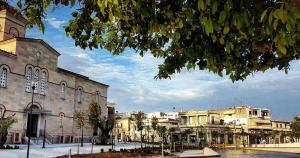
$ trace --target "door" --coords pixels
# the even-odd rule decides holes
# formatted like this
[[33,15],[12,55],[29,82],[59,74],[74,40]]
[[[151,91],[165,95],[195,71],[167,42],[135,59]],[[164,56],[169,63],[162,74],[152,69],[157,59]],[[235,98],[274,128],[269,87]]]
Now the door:
[[[26,136],[29,136],[29,134],[31,134],[30,136],[32,137],[37,137],[38,125],[38,121],[39,115],[37,114],[32,114],[32,118],[31,119],[32,119],[31,123],[30,122],[30,114],[28,114],[27,123],[27,127]],[[30,128],[30,126],[32,122],[32,128]]]

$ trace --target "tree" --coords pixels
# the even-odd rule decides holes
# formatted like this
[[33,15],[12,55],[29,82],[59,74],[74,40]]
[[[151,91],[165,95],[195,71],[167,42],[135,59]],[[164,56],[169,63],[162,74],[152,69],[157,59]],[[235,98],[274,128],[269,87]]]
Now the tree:
[[291,135],[292,138],[300,138],[300,116],[296,116],[298,117],[295,117],[293,121],[292,121],[290,126],[292,130]]
[[[188,141],[188,136],[194,132],[193,129],[188,129],[190,128],[186,129],[185,130],[181,132],[182,137],[186,138]],[[181,140],[181,144],[183,145],[182,138]]]
[[113,130],[115,123],[115,119],[114,115],[112,116],[104,117],[100,119],[99,125],[98,127],[100,128],[101,132],[101,136],[100,140],[101,144],[107,144],[108,139],[109,137],[109,133]]
[[0,148],[3,147],[3,146],[5,143],[7,139],[8,131],[8,130],[12,125],[13,124],[17,122],[17,120],[14,116],[14,115],[9,116],[5,118],[4,117],[4,113],[3,116],[0,116]]
[[139,111],[136,115],[135,119],[137,127],[137,130],[140,131],[140,138],[141,148],[143,148],[142,143],[142,131],[144,127],[144,121],[143,123],[144,117],[144,113],[141,111]]
[[176,128],[174,127],[170,127],[168,130],[169,139],[170,145],[170,152],[172,150],[173,142],[173,135],[176,130]]
[[83,145],[83,128],[86,124],[87,120],[86,115],[86,113],[82,111],[75,111],[73,117],[79,129],[81,129],[81,148]]
[[157,132],[160,138],[161,136],[162,140],[162,145],[164,142],[164,138],[167,131],[167,128],[164,126],[158,126],[157,128]]
[[94,128],[92,129],[97,130],[101,123],[102,123],[101,120],[102,122],[101,116],[102,118],[101,112],[101,108],[99,104],[96,102],[94,101],[93,100],[89,106],[88,113],[88,118],[89,124]]
[[62,6],[69,6],[73,7],[72,18],[65,28],[66,34],[74,40],[75,45],[85,49],[91,49],[104,48],[117,55],[123,52],[125,48],[131,48],[135,50],[142,56],[147,52],[151,52],[156,57],[164,59],[164,63],[158,66],[159,71],[156,78],[168,78],[173,74],[179,72],[184,68],[193,69],[207,70],[221,76],[225,74],[229,76],[232,81],[243,80],[249,75],[257,72],[261,72],[275,68],[287,72],[291,61],[300,58],[300,40],[300,10],[299,0],[285,0],[281,1],[273,0],[179,0],[150,1],[140,0],[104,0],[100,1],[70,0],[25,1],[19,0],[17,4],[27,20],[27,27],[38,26],[41,31],[45,31],[44,20],[47,9]]
[[155,136],[155,132],[157,132],[158,122],[158,118],[154,116],[154,117],[151,118],[151,127],[153,131],[152,138],[152,143],[154,143]]

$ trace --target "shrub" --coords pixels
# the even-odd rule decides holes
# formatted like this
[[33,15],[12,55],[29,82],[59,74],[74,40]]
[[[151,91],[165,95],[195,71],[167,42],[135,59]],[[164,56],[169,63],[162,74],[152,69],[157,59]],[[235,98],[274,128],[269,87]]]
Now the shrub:
[[105,152],[104,151],[103,147],[102,149],[101,147],[101,153]]
[[121,152],[125,151],[121,148],[120,151]]
[[144,148],[143,151],[143,153],[147,154],[151,154],[152,152],[150,148]]
[[112,152],[112,149],[110,147],[109,152]]

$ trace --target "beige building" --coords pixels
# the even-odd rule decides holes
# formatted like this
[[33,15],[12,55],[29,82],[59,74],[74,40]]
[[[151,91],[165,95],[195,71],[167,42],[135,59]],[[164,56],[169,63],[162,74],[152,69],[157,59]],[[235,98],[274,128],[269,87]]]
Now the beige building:
[[[287,132],[290,132],[289,122],[285,121],[272,121],[271,119],[269,110],[264,108],[256,108],[248,106],[235,106],[235,107],[213,110],[194,110],[185,112],[181,112],[179,115],[181,120],[180,127],[181,131],[188,129],[192,129],[192,133],[187,136],[187,138],[182,139],[190,143],[195,143],[204,142],[210,144],[244,145],[246,146],[254,144],[272,143],[274,138],[272,137],[281,137],[281,143],[288,142]],[[275,134],[277,136],[272,136]]]
[[[167,130],[168,129],[173,128],[178,128],[178,122],[179,124],[178,116],[178,112],[155,112],[151,113],[146,113],[143,121],[143,125],[144,127],[142,131],[142,140],[145,142],[158,142],[162,139],[158,136],[157,132],[152,129],[151,125],[151,121],[154,116],[158,119],[158,126],[165,126]],[[115,127],[114,134],[118,136],[114,138],[118,141],[139,141],[141,140],[140,131],[137,130],[137,127],[135,119],[136,112],[131,112],[133,113],[121,114],[120,114],[116,121],[116,125]]]
[[[103,116],[107,116],[107,93],[108,85],[94,81],[85,76],[71,72],[57,66],[58,59],[61,54],[41,39],[25,38],[25,19],[12,8],[10,7],[0,11],[0,105],[0,114],[4,114],[4,117],[14,114],[18,120],[9,131],[9,137],[8,141],[14,143],[23,143],[29,133],[37,140],[44,134],[43,130],[46,124],[46,136],[49,141],[65,143],[77,141],[80,131],[73,120],[73,113],[76,111],[83,111],[87,110],[89,103],[93,100],[97,101],[101,107]],[[84,130],[84,135],[87,141],[94,133],[98,132],[86,126]],[[32,127],[30,130],[29,121],[30,116],[32,117]],[[32,84],[36,86],[32,94]],[[30,108],[34,109],[31,116],[30,114]],[[33,105],[32,104],[32,95],[34,92]]]

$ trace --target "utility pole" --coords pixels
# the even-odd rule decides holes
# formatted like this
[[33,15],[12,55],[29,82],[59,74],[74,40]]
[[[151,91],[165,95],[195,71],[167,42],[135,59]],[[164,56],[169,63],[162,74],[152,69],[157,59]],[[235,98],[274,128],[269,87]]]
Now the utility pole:
[[44,124],[43,138],[43,144],[42,148],[45,148],[45,144],[46,132],[46,118]]
[[83,125],[81,125],[81,147],[83,147]]
[[28,141],[27,154],[27,158],[29,158],[30,143],[31,138],[32,124],[32,111],[34,96],[35,84],[36,83],[32,82],[32,97],[30,111],[29,122],[30,126],[29,124],[28,137]]

